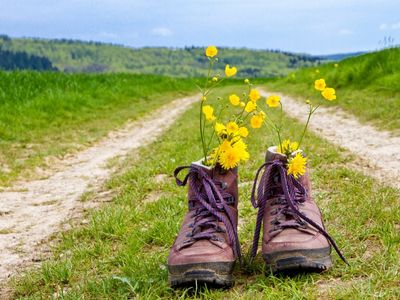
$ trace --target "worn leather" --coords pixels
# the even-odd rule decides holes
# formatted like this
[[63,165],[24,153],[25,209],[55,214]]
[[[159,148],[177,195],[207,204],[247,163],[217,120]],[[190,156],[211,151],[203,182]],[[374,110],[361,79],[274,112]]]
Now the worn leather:
[[[267,200],[263,220],[263,229],[262,252],[264,254],[268,254],[285,251],[314,249],[318,249],[330,247],[328,240],[313,227],[305,222],[301,228],[286,228],[275,230],[274,220],[279,216],[284,221],[290,220],[294,217],[276,214],[277,210],[285,205],[281,204],[274,204],[274,200],[278,197],[273,196]],[[299,203],[299,210],[309,218],[324,228],[321,212],[314,200],[312,196],[311,181],[310,183],[309,169],[306,173],[299,178],[300,183],[304,186],[307,191],[306,201],[302,203]],[[269,149],[265,158],[268,160],[278,159],[286,162],[287,158],[281,154],[275,153]]]
[[[178,234],[170,251],[168,259],[168,265],[177,265],[203,263],[214,262],[232,262],[236,260],[233,250],[226,232],[219,232],[215,234],[218,239],[213,240],[209,239],[203,239],[193,242],[187,242],[190,240],[189,235],[193,229],[190,225],[195,221],[193,216],[198,204],[189,183],[188,194],[189,204],[188,211],[185,216]],[[233,202],[230,208],[234,216],[233,224],[237,228],[237,220],[238,214],[237,210],[238,200],[238,177],[237,168],[226,171],[218,167],[210,169],[203,167],[212,178],[226,183],[225,190],[234,197]],[[221,222],[217,223],[223,230],[226,226]]]

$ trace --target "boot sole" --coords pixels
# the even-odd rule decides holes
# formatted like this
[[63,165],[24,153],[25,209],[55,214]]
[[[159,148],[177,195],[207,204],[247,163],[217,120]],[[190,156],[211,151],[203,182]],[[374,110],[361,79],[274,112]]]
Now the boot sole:
[[179,265],[168,265],[169,275],[168,281],[171,287],[203,285],[212,286],[221,288],[232,287],[234,283],[232,275],[235,263],[234,261],[232,262],[220,262],[198,263]]
[[270,269],[272,273],[285,273],[316,272],[322,272],[327,270],[332,267],[332,262],[330,253],[331,251],[330,247],[325,248],[317,249],[310,249],[283,251],[267,254],[262,255],[268,268]]

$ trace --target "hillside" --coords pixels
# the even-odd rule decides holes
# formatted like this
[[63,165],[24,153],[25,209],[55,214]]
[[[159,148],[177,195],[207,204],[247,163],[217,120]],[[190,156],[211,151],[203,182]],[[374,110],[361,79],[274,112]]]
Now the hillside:
[[331,102],[321,101],[319,103],[325,105],[338,105],[356,115],[363,121],[371,121],[379,127],[386,129],[400,129],[400,48],[392,48],[345,59],[335,66],[334,62],[321,65],[317,68],[306,68],[293,73],[285,78],[279,79],[269,84],[268,87],[273,90],[279,90],[292,95],[301,96],[305,98],[316,98],[315,90],[309,88],[313,85],[315,79],[324,78],[329,86],[335,87],[337,91],[338,101]]
[[[156,74],[169,76],[190,77],[205,76],[207,71],[204,62],[206,58],[202,56],[203,48],[195,47],[187,47],[183,49],[163,48],[130,48],[118,45],[70,40],[52,40],[25,38],[10,38],[3,35],[0,39],[0,49],[11,51],[24,51],[30,54],[48,58],[55,67],[62,71],[73,72],[125,72],[147,74]],[[220,48],[221,57],[220,70],[227,63],[240,66],[238,77],[266,77],[283,76],[296,69],[319,64],[319,58],[304,54],[296,54],[274,50],[260,50]]]

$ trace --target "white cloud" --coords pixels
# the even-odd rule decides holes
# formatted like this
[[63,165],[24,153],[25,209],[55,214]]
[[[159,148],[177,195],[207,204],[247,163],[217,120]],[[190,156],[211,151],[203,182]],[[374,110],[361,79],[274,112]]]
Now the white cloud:
[[398,23],[392,23],[390,24],[384,23],[379,26],[380,31],[381,30],[396,30],[400,29],[400,22],[396,22]]
[[152,29],[151,33],[156,36],[167,37],[171,36],[173,33],[169,28],[163,27],[157,27]]
[[348,29],[342,29],[339,31],[339,35],[352,35],[353,33],[354,32]]

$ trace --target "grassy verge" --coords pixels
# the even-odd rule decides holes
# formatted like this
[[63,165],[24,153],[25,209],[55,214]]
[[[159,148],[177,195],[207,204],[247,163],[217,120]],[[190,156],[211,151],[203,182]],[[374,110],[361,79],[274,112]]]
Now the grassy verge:
[[278,91],[307,99],[317,99],[316,95],[317,91],[313,90],[313,85],[315,80],[324,77],[328,84],[337,89],[337,94],[339,101],[329,102],[320,100],[320,104],[332,106],[340,106],[355,115],[363,122],[370,122],[379,128],[393,131],[400,132],[400,48],[394,48],[347,59],[339,63],[337,67],[332,63],[322,65],[317,68],[306,68],[292,74],[284,78],[276,80],[267,84],[267,87],[271,90]]
[[[394,190],[379,185],[369,178],[348,169],[344,165],[351,159],[340,154],[341,150],[311,134],[303,141],[311,161],[314,195],[324,214],[328,231],[334,236],[350,262],[351,267],[347,267],[334,255],[334,269],[322,274],[305,274],[292,277],[274,276],[265,273],[261,258],[257,258],[254,264],[235,268],[236,286],[229,290],[173,290],[168,287],[167,280],[166,259],[187,207],[185,189],[176,186],[171,175],[175,167],[198,159],[201,152],[196,123],[199,108],[194,107],[178,120],[175,126],[167,132],[163,138],[140,151],[140,162],[134,155],[123,164],[130,167],[109,181],[106,188],[117,193],[112,202],[88,213],[89,225],[77,226],[62,235],[60,243],[53,250],[53,258],[43,264],[41,268],[14,280],[15,298],[40,299],[53,297],[63,299],[124,299],[128,298],[153,299],[168,299],[198,297],[206,299],[329,299],[399,298],[399,228],[400,210],[398,204],[399,193]],[[250,248],[255,222],[256,211],[252,207],[249,200],[251,184],[243,184],[240,188],[240,240],[244,254]],[[248,139],[252,158],[240,171],[241,183],[252,182],[256,168],[262,163],[266,146],[272,143],[273,138],[262,131],[257,131]],[[294,120],[284,119],[288,125],[285,134],[292,136],[299,126]],[[92,194],[89,199],[97,197]]]
[[103,136],[108,132],[129,120],[133,120],[176,97],[193,92],[195,87],[192,81],[188,80],[146,75],[137,75],[117,74],[99,75],[25,72],[0,72],[0,185],[6,185],[20,176],[26,177],[35,176],[38,172],[37,167],[51,166],[51,160],[46,162],[47,157],[62,157],[65,153],[78,149],[83,145],[87,145]]

